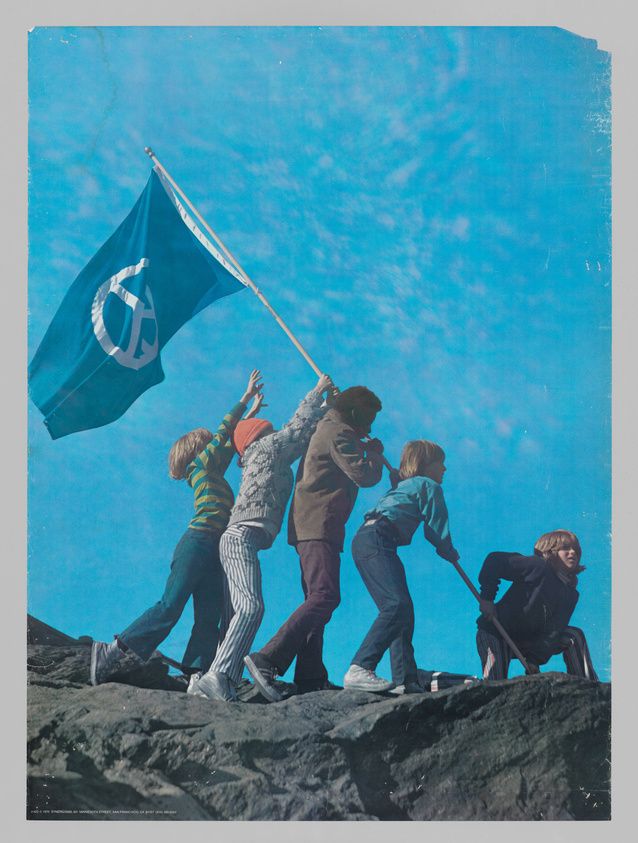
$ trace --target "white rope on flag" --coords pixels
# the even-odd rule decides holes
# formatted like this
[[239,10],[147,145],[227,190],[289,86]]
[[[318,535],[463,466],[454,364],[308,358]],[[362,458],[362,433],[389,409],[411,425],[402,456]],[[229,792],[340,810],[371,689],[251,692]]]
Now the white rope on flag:
[[213,257],[230,273],[245,286],[250,286],[244,277],[213,245],[206,237],[189,214],[181,203],[165,177],[160,167],[157,165],[153,168],[156,173],[169,198],[180,215],[184,223],[191,232]]

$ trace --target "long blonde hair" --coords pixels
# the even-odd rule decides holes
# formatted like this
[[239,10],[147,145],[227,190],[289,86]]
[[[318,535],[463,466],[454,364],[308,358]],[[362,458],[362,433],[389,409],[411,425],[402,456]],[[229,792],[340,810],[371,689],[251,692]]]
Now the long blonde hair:
[[186,479],[186,468],[212,440],[214,435],[211,431],[205,428],[198,428],[185,434],[176,441],[169,452],[168,465],[169,463],[169,475],[172,479],[181,480]]
[[[534,555],[541,556],[554,568],[558,558],[558,551],[562,549],[569,549],[573,548],[576,552],[578,562],[580,563],[582,552],[578,539],[574,533],[568,530],[562,529],[558,529],[542,535],[537,541],[534,548]],[[577,574],[585,570],[585,566],[579,565],[573,570]]]
[[403,480],[417,476],[422,476],[426,467],[433,462],[445,462],[445,454],[442,448],[437,444],[427,440],[420,439],[410,441],[406,443],[402,451],[400,462],[399,472],[401,480]]

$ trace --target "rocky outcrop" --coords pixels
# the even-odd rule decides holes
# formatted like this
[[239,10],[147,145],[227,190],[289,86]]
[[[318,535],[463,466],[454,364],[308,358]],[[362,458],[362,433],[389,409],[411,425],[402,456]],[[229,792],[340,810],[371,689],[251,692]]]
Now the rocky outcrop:
[[[115,681],[94,688],[88,684],[91,640],[48,637],[47,643],[31,643],[28,648],[28,818],[36,820],[363,820],[605,820],[610,818],[610,684],[593,683],[556,673],[492,682],[475,682],[436,692],[400,697],[345,691],[326,691],[297,696],[293,685],[280,684],[286,699],[268,705],[246,680],[239,689],[240,703],[229,704],[186,695],[184,683],[157,657],[144,666],[135,659],[129,659]],[[32,632],[31,642],[43,639]]]

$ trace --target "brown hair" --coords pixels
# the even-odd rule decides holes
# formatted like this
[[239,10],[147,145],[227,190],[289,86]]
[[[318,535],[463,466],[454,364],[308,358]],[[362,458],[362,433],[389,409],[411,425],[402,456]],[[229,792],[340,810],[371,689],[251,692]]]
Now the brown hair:
[[442,448],[437,444],[427,440],[420,439],[410,441],[406,443],[402,451],[400,462],[399,473],[402,480],[422,475],[426,467],[433,462],[444,462],[445,458],[445,454]]
[[[576,551],[577,559],[579,563],[582,555],[582,551],[578,539],[574,533],[570,531],[562,529],[558,529],[542,535],[537,541],[534,548],[534,555],[541,556],[554,568],[558,557],[557,551],[572,548]],[[577,574],[585,570],[585,566],[579,564],[573,571]]]
[[185,434],[176,441],[169,452],[168,465],[169,463],[169,475],[172,479],[181,480],[186,479],[185,471],[187,467],[212,440],[214,435],[211,431],[205,428],[198,428]]
[[333,407],[347,424],[352,424],[353,419],[356,424],[371,423],[375,416],[382,408],[382,404],[379,398],[370,390],[363,386],[353,386],[339,393],[334,401]]

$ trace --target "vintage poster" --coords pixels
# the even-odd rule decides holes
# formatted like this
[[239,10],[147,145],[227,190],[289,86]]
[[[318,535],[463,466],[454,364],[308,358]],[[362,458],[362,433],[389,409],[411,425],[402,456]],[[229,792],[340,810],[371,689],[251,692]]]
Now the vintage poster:
[[[516,821],[610,820],[607,716],[611,678],[612,540],[612,50],[594,30],[526,20],[447,22],[421,14],[401,22],[202,21],[143,25],[34,21],[28,33],[28,514],[27,609],[31,634],[28,821],[348,821]],[[257,414],[278,437],[325,372],[340,391],[364,385],[380,402],[360,458],[386,463],[359,483],[341,535],[302,533],[336,546],[338,585],[323,619],[323,684],[297,694],[294,657],[276,677],[283,701],[268,705],[246,669],[227,686],[238,701],[184,694],[191,673],[212,661],[187,656],[195,638],[193,600],[165,606],[194,510],[192,484],[169,477],[169,451],[184,434],[204,427],[214,433],[237,402],[249,393],[254,369],[260,370],[264,401]],[[288,526],[292,480],[311,433],[296,453],[280,458],[282,517],[246,514],[252,544],[250,583],[235,584],[237,600],[264,599],[245,652],[259,653],[314,591]],[[540,537],[561,529],[574,535],[579,558],[559,581],[571,594],[543,599],[543,647],[520,620],[505,675],[486,675],[477,645],[478,589],[497,602],[513,582],[523,595],[518,613],[533,612],[539,583],[510,558],[533,560]],[[399,520],[415,505],[419,521],[394,544],[412,604],[400,629],[402,659],[412,646],[419,676],[401,672],[385,643],[375,660],[362,644],[390,588],[384,568],[372,586],[351,545],[361,526],[382,511]],[[91,640],[108,645],[119,634],[132,645],[123,661],[139,659],[140,681],[90,669]],[[403,469],[402,449],[420,439],[439,445],[445,476]],[[348,688],[348,672],[365,651],[365,668],[388,682],[381,695]],[[394,497],[415,473],[431,498]],[[237,497],[243,474],[235,453],[223,476]],[[495,551],[511,560],[487,574],[482,563]],[[40,647],[49,641],[61,661],[52,673]],[[162,613],[163,633],[150,632],[149,611]],[[540,676],[526,675],[524,660],[540,662]],[[46,638],[46,627],[70,639]],[[407,693],[414,677],[424,691]],[[266,494],[281,494],[274,478]]]

